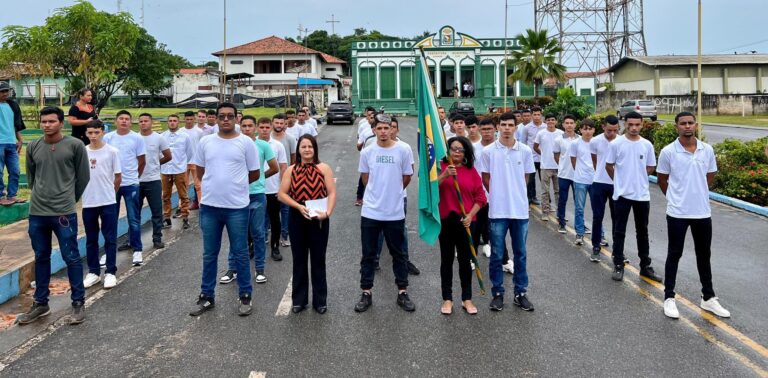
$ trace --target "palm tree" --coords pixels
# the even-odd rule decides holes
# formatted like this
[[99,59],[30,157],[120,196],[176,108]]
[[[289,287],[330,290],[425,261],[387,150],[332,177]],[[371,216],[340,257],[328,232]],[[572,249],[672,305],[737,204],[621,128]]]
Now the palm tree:
[[540,86],[547,79],[551,77],[559,81],[565,81],[566,66],[557,63],[557,55],[563,51],[557,39],[548,37],[546,28],[538,31],[527,29],[525,34],[518,34],[516,38],[521,49],[512,51],[512,56],[509,60],[508,64],[514,68],[514,72],[508,77],[512,82],[520,80],[528,84],[534,83],[534,96],[538,95]]

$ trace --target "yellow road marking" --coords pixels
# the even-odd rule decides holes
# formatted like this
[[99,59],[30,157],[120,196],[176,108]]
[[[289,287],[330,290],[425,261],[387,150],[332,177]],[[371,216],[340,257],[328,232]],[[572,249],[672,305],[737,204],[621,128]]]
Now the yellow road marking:
[[[768,360],[768,348],[758,343],[726,323],[714,315],[702,309],[686,298],[677,293],[676,300],[691,310],[700,314],[703,319],[736,339],[744,345]],[[760,377],[768,377],[768,371],[731,347],[718,339],[713,334],[697,325],[682,315],[679,320],[693,329],[703,337],[757,373]],[[663,301],[656,297],[646,289],[631,281],[626,280],[621,281],[631,286],[642,295],[663,308]],[[625,269],[634,273],[645,282],[662,292],[664,288],[663,284],[648,279],[639,275],[639,269],[630,265],[625,265]],[[611,258],[612,252],[601,246],[600,250],[602,255]],[[585,238],[584,245],[591,251],[593,246],[590,239]],[[566,225],[567,233],[576,237],[575,229]],[[547,218],[555,224],[559,221],[549,213]],[[607,270],[612,270],[610,265],[601,262],[600,266]],[[584,248],[577,247],[583,254],[587,254]],[[538,206],[531,205],[531,207],[541,212]]]

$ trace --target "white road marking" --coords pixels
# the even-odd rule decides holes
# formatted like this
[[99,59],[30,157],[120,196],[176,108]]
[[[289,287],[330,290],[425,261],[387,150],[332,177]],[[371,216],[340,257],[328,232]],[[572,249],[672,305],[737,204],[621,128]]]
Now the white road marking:
[[337,166],[335,171],[338,172],[340,172],[341,168],[340,166]]
[[291,302],[292,288],[292,278],[290,278],[286,290],[278,306],[275,316],[287,316],[291,310],[291,306],[292,300]]
[[248,377],[249,378],[265,378],[266,376],[266,372],[252,371],[251,371]]

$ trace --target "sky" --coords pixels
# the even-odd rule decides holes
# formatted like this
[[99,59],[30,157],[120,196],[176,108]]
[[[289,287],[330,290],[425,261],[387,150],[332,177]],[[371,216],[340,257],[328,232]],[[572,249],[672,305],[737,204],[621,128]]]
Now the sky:
[[[322,29],[331,32],[331,15],[340,22],[334,24],[337,34],[350,35],[355,28],[375,29],[385,34],[410,37],[428,30],[433,33],[446,23],[459,31],[477,38],[498,38],[504,36],[504,0],[478,0],[471,2],[464,0],[388,0],[384,1],[354,0],[227,0],[227,46],[231,47],[270,36],[297,36],[299,25],[312,31]],[[175,53],[185,57],[196,64],[215,59],[210,53],[223,48],[223,0],[144,0],[144,28]],[[768,0],[703,0],[703,53],[742,53],[754,50],[760,53],[768,53],[768,36],[763,29],[768,7]],[[648,55],[696,54],[697,0],[644,0],[644,25]],[[75,0],[0,0],[4,3],[0,18],[0,27],[12,24],[29,26],[42,24],[47,16],[58,8],[73,4]],[[512,36],[534,27],[533,0],[508,0],[508,36]],[[141,0],[122,0],[122,9],[132,14],[137,23],[141,22]],[[111,12],[117,11],[117,0],[91,0],[97,9]]]

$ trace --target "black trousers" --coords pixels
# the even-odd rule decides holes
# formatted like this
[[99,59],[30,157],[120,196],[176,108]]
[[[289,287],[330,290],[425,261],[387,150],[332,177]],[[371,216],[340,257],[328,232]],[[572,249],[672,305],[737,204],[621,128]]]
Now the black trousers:
[[[322,221],[306,219],[298,210],[291,208],[288,224],[292,255],[293,259],[292,302],[294,306],[306,306],[308,302],[309,284],[311,277],[312,291],[312,306],[316,308],[327,305],[326,255],[327,244],[329,235],[329,223],[327,219]],[[309,269],[306,263],[309,258]]]
[[668,253],[665,265],[665,275],[664,288],[665,299],[670,298],[674,298],[675,294],[676,275],[678,270],[678,263],[683,254],[684,244],[687,231],[690,226],[693,239],[697,265],[697,268],[702,286],[702,291],[703,299],[707,300],[715,296],[712,283],[711,265],[710,265],[712,230],[712,225],[711,218],[695,219],[691,219],[675,218],[667,215],[668,235]]
[[151,211],[151,219],[153,230],[152,242],[161,242],[162,238],[162,225],[163,221],[162,198],[162,183],[160,179],[155,181],[143,182],[139,182],[139,209],[143,206],[144,199],[146,198]]
[[280,206],[280,202],[278,201],[277,194],[266,194],[267,202],[267,214],[270,221],[270,247],[273,249],[279,248],[280,233],[281,229]]
[[452,300],[453,266],[455,252],[459,267],[459,275],[462,294],[461,295],[462,301],[472,299],[472,291],[471,287],[472,279],[472,272],[470,264],[470,259],[471,253],[468,235],[461,221],[461,217],[455,213],[451,213],[445,218],[441,219],[441,232],[439,236],[439,240],[441,255],[441,263],[440,268],[442,296],[444,300]]
[[480,209],[476,215],[476,220],[473,225],[473,231],[472,235],[474,244],[476,251],[480,244],[490,244],[490,233],[489,210],[489,206],[487,205]]
[[365,189],[365,185],[364,185],[362,180],[362,176],[360,176],[358,182],[358,184],[356,194],[356,199],[358,200],[362,200],[364,196]]
[[650,201],[636,201],[627,199],[623,197],[619,197],[614,203],[614,208],[616,216],[613,233],[613,264],[619,266],[624,264],[624,246],[627,226],[630,210],[634,216],[638,254],[640,260],[640,267],[644,268],[651,265],[651,259],[649,255],[649,247],[648,226],[650,206]]
[[541,176],[540,167],[540,162],[534,162],[535,170],[537,172],[529,174],[528,178],[527,189],[527,195],[529,202],[534,200],[537,198],[536,189],[536,174],[538,173],[540,180]]

